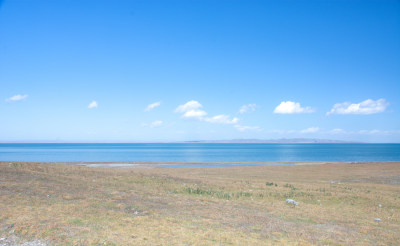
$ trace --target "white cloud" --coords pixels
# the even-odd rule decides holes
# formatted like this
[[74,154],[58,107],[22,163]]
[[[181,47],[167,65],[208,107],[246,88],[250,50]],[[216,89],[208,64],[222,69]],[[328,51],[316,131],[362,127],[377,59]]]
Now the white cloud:
[[88,106],[89,109],[93,108],[97,108],[98,107],[98,103],[96,101],[92,101]]
[[181,116],[184,118],[189,118],[202,119],[206,114],[207,116],[207,112],[206,112],[202,110],[190,110],[186,112]]
[[316,110],[310,107],[301,107],[300,103],[296,102],[288,101],[285,102],[283,101],[275,108],[274,113],[281,114],[291,114],[308,113],[312,113]]
[[188,111],[195,110],[196,110],[203,107],[198,101],[192,100],[184,104],[179,106],[175,109],[175,112],[180,113],[184,113]]
[[18,94],[16,95],[15,95],[11,97],[6,99],[5,101],[8,102],[15,102],[23,100],[27,98],[29,96],[25,94],[26,95],[22,95]]
[[384,112],[389,104],[384,98],[374,101],[375,100],[368,99],[360,103],[355,104],[349,103],[351,102],[338,103],[334,105],[330,112],[327,112],[327,115],[334,114],[364,114],[362,115],[374,114]]
[[203,107],[198,101],[192,100],[184,104],[177,107],[174,112],[179,113],[183,113],[181,117],[189,119],[193,119],[210,123],[229,124],[235,124],[240,120],[237,118],[232,118],[228,115],[223,114],[214,116],[212,117],[205,117],[207,114],[207,112],[201,109]]
[[144,110],[146,112],[150,111],[155,108],[161,105],[161,102],[155,102],[153,103],[148,105]]
[[321,129],[318,127],[311,127],[300,131],[300,133],[304,134],[311,133],[315,133],[319,131]]
[[235,124],[240,120],[237,118],[232,118],[228,115],[221,114],[210,118],[205,118],[204,121],[211,123],[229,124]]
[[185,118],[190,118],[195,119],[202,120],[205,115],[207,115],[207,112],[204,112],[206,111],[199,109],[203,107],[198,101],[192,100],[184,104],[177,107],[174,112],[179,113],[183,113],[182,117]]
[[240,107],[239,112],[241,114],[249,112],[254,112],[256,109],[257,105],[255,104],[246,104],[248,105],[244,105]]
[[244,131],[260,131],[261,129],[260,127],[256,126],[246,126],[238,125],[234,125],[234,127],[238,130],[243,132]]

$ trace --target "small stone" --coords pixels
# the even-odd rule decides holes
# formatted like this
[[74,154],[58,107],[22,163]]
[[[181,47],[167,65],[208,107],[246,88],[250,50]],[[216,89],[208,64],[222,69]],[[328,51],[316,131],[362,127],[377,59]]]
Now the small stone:
[[379,222],[382,220],[379,218],[375,218],[374,221]]
[[377,206],[380,208],[383,206],[380,204]]

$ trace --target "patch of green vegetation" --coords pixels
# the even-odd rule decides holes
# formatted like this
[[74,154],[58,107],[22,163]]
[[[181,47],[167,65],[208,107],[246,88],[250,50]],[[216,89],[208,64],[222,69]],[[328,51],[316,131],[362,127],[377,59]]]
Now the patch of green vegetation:
[[84,226],[85,224],[82,220],[78,218],[73,218],[75,219],[70,219],[68,222],[71,224],[73,224],[77,226]]
[[125,209],[132,210],[138,210],[139,208],[139,206],[135,205],[131,205],[129,206]]
[[94,204],[93,205],[94,208],[101,208],[110,209],[114,209],[116,208],[116,204],[112,201],[107,201],[107,200],[105,201],[101,201]]
[[[183,189],[183,193],[195,195],[206,196],[218,198],[223,199],[230,199],[249,198],[261,198],[268,197],[268,194],[258,193],[255,194],[251,192],[242,192],[244,191],[236,192],[231,192],[231,193],[218,190],[208,189],[202,189],[198,187],[197,188],[187,187]],[[173,193],[177,194],[178,191],[174,190]]]
[[236,194],[235,192],[235,196],[236,198],[243,197],[252,197],[253,195],[252,193],[248,192],[237,192]]
[[295,185],[289,184],[288,183],[284,185],[284,187],[289,188],[293,189],[291,190],[295,190],[298,189],[293,186]]
[[232,193],[228,193],[220,191],[208,189],[208,190],[203,189],[199,188],[194,188],[188,187],[184,189],[184,193],[197,195],[201,195],[214,197],[226,199],[231,199],[233,195]]

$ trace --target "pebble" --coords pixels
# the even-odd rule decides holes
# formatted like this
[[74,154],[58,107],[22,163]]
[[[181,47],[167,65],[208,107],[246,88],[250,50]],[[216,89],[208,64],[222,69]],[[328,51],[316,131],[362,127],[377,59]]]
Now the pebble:
[[375,218],[374,221],[379,222],[382,220],[379,218]]

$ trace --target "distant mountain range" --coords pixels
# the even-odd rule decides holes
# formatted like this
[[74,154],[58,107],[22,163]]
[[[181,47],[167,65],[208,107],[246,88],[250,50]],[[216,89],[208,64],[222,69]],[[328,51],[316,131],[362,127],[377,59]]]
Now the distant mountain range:
[[184,141],[184,143],[359,143],[361,142],[347,141],[337,140],[321,139],[299,138],[283,138],[281,139],[242,139],[220,140],[210,140],[188,141]]

